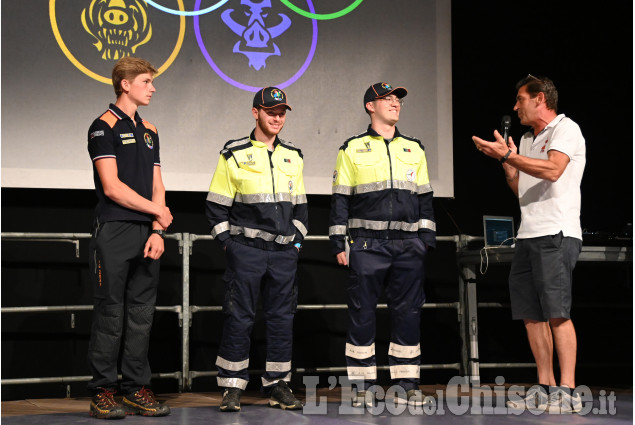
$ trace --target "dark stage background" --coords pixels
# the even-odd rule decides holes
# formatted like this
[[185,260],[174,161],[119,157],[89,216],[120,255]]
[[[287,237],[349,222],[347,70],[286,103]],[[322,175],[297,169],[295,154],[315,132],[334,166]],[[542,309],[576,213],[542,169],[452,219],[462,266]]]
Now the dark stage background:
[[[633,180],[633,137],[632,2],[612,1],[589,4],[568,1],[500,2],[454,2],[452,8],[454,198],[434,199],[439,235],[469,234],[482,235],[483,214],[520,216],[517,201],[507,188],[500,165],[476,151],[470,138],[473,134],[489,138],[504,114],[512,115],[512,137],[517,141],[523,132],[512,110],[515,95],[514,84],[528,73],[552,77],[560,93],[560,110],[579,124],[587,143],[587,164],[582,186],[582,224],[585,231],[585,244],[618,244],[616,237],[631,236]],[[579,336],[578,384],[632,387],[632,266],[579,265],[575,272],[573,319]],[[90,325],[90,313],[77,313],[73,328],[68,313],[6,314],[2,315],[2,378],[88,375],[85,357]],[[84,240],[77,260],[72,245],[2,242],[2,306],[92,304],[92,295],[87,272],[87,245]],[[89,232],[95,200],[93,191],[83,190],[2,188],[2,232]],[[302,311],[296,315],[294,367],[344,366],[346,312]],[[301,303],[345,303],[345,270],[336,267],[323,242],[308,242],[302,254],[299,270]],[[480,351],[482,361],[532,361],[522,325],[511,321],[508,311],[488,309],[480,312]],[[448,310],[424,310],[422,325],[423,363],[459,362],[460,342],[456,314]],[[191,260],[191,304],[219,305],[222,298],[223,254],[214,242],[196,243]],[[157,313],[151,341],[151,361],[154,373],[180,370],[180,330],[173,313]],[[456,301],[458,284],[453,245],[444,243],[429,256],[426,289],[429,302]],[[191,328],[191,370],[213,370],[222,319],[220,313],[198,313]],[[203,210],[206,192],[168,192],[167,200],[176,220],[169,231],[207,234]],[[158,305],[180,304],[180,258],[175,241],[169,241],[163,263]],[[60,384],[3,386],[2,400],[65,396],[67,386]],[[506,297],[506,269],[492,266],[479,286],[479,301],[504,301]],[[311,235],[327,235],[328,195],[309,195]],[[528,369],[482,370],[483,382],[492,382],[497,375],[504,375],[507,382],[533,382],[535,372]],[[264,327],[261,318],[255,325],[251,367],[264,365]],[[387,313],[379,312],[377,349],[379,362],[384,362],[388,340]],[[422,383],[446,383],[454,371],[422,371]],[[194,391],[216,390],[215,379],[201,378],[193,381]],[[158,380],[153,384],[158,392],[176,392],[174,380]],[[85,395],[85,383],[71,384],[72,396]],[[258,378],[250,384],[257,388]]]

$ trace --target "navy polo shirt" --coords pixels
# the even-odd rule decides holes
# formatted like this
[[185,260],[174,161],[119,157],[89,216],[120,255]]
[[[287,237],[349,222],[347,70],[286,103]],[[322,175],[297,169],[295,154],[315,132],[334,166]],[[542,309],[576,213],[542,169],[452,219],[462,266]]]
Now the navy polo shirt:
[[154,167],[160,165],[159,146],[159,139],[156,127],[141,118],[137,112],[135,115],[136,127],[131,118],[114,105],[110,104],[109,109],[92,123],[88,132],[88,149],[93,165],[94,180],[98,203],[94,214],[101,222],[114,221],[136,221],[149,222],[155,218],[151,215],[123,207],[106,197],[95,164],[99,160],[106,158],[112,158],[116,159],[119,180],[146,199],[152,200]]

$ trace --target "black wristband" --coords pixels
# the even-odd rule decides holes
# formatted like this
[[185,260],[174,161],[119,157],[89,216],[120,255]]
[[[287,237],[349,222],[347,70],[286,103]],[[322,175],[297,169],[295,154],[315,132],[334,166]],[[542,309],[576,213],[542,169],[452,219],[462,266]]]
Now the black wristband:
[[163,239],[165,239],[165,231],[160,229],[153,229],[151,233],[153,234],[157,234]]
[[512,152],[512,151],[510,148],[507,153],[499,160],[501,164],[505,162],[509,157]]

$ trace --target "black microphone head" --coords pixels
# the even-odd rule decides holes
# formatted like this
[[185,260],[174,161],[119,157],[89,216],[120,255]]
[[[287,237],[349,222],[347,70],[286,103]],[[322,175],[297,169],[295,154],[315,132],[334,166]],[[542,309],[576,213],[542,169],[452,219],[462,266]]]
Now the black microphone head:
[[506,115],[502,117],[501,125],[503,129],[510,129],[511,125],[511,117],[508,115]]

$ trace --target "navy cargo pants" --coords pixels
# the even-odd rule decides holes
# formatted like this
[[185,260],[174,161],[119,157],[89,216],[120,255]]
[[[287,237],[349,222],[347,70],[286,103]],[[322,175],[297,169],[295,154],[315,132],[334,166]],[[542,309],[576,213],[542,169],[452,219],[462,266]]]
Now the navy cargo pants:
[[266,326],[267,348],[265,371],[262,377],[262,386],[266,391],[280,380],[289,381],[291,376],[293,320],[297,305],[297,294],[296,275],[298,256],[298,251],[294,246],[290,249],[277,251],[269,251],[230,241],[226,246],[227,269],[224,276],[225,296],[223,306],[224,320],[223,333],[216,363],[219,373],[216,381],[220,387],[245,389],[249,379],[248,372],[251,333],[254,322],[258,297],[261,293]]
[[389,365],[391,378],[394,383],[403,387],[406,391],[418,388],[420,356],[420,330],[421,308],[425,301],[423,286],[424,272],[424,260],[427,250],[424,243],[418,238],[398,240],[387,240],[358,237],[350,245],[349,278],[347,289],[349,318],[349,324],[346,347],[347,370],[349,379],[364,380],[365,390],[376,383],[377,377],[375,356],[376,306],[381,293],[385,289],[388,307],[391,314],[391,331],[389,351]]
[[123,394],[133,393],[142,387],[150,385],[151,373],[148,357],[149,338],[154,315],[159,276],[160,261],[143,258],[144,247],[150,234],[150,223],[112,221],[96,225],[91,241],[89,267],[94,287],[94,309],[88,353],[88,362],[93,378],[88,384],[88,389],[94,393],[99,387],[117,389],[117,365],[121,344],[123,348],[121,360],[121,370],[123,378],[120,389]]

